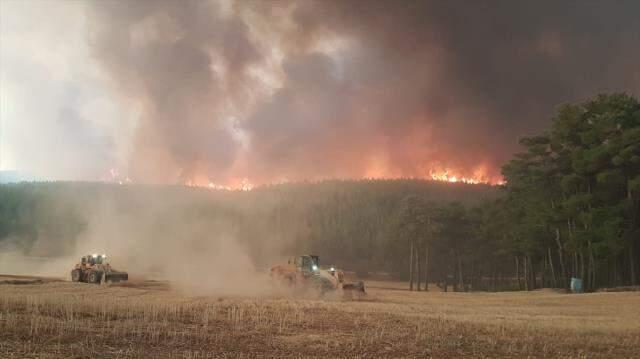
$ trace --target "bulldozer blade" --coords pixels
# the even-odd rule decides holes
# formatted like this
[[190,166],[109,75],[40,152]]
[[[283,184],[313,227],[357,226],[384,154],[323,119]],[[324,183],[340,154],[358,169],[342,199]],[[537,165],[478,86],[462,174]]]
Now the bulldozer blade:
[[109,282],[114,282],[127,281],[128,279],[128,273],[110,273],[105,275],[105,280]]
[[364,283],[360,281],[360,282],[353,283],[343,284],[343,290],[351,291],[355,291],[364,293],[365,292],[365,288]]

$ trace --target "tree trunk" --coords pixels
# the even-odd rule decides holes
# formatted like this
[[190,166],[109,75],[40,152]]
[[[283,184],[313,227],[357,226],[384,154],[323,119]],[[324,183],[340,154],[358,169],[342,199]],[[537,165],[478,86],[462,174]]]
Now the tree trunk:
[[543,264],[541,272],[541,288],[546,288],[547,286],[546,280],[547,266],[548,268],[547,261],[547,257],[543,255]]
[[519,256],[515,256],[516,274],[517,280],[518,290],[522,290],[522,286],[520,274]]
[[456,252],[458,253],[457,258],[458,256],[458,278],[459,282],[458,285],[461,291],[466,291],[465,286],[463,275],[463,272],[462,267],[463,269],[462,263],[462,259],[459,253],[460,252]]
[[573,252],[573,276],[576,277],[578,276],[578,268],[579,270],[578,263],[578,252]]
[[629,255],[630,275],[630,284],[634,286],[637,282],[636,283],[636,278],[634,252],[634,247],[633,242],[632,242],[629,249]]
[[580,279],[582,279],[584,284],[585,278],[585,267],[583,251],[581,250],[579,254],[580,264]]
[[593,247],[591,243],[591,241],[588,242],[589,258],[589,286],[592,290],[596,288],[597,284],[596,283],[596,265],[594,256],[593,251]]
[[424,272],[425,288],[424,286],[425,291],[428,291],[428,285],[429,275],[428,277],[429,271],[429,243],[425,241],[425,263]]
[[417,276],[417,291],[421,291],[422,274],[421,257],[420,253],[421,253],[419,244],[417,244],[415,254],[416,258]]
[[492,291],[495,292],[496,292],[497,276],[497,270],[495,262],[494,263],[493,267],[492,280]]
[[452,282],[453,291],[456,292],[458,291],[458,276],[457,278],[458,273],[457,268],[458,268],[457,263],[457,252],[455,249],[452,254],[452,273],[453,275],[452,280],[453,284]]
[[476,266],[476,261],[472,259],[471,263],[471,267],[467,285],[470,291],[471,291],[475,290],[476,286],[475,276]]
[[480,264],[479,266],[477,262],[474,262],[473,277],[472,290],[476,291],[478,290],[482,290],[483,287],[482,282],[482,267]]
[[529,279],[528,270],[528,266],[527,264],[528,260],[528,256],[525,256],[524,259],[524,277],[525,281],[524,282],[525,286],[525,290],[528,291],[530,290]]
[[529,271],[531,280],[531,284],[530,288],[534,291],[537,287],[536,278],[536,274],[535,269],[533,263],[533,261],[531,257],[528,258],[529,267]]
[[619,279],[618,260],[618,255],[614,256],[614,279],[613,284],[614,286],[618,286],[619,284]]
[[560,229],[556,227],[556,235],[555,240],[558,247],[558,251],[561,270],[563,286],[563,288],[567,289],[568,288],[567,277],[566,267],[565,267],[563,251],[562,243],[560,241]]
[[548,255],[550,267],[552,278],[552,284],[554,288],[557,288],[557,282],[554,267],[552,258],[551,251],[550,247],[548,247]]
[[448,269],[445,273],[444,278],[444,292],[447,292],[448,290]]
[[413,291],[413,268],[414,248],[414,244],[412,240],[410,243],[410,258],[409,265],[409,282],[410,291]]

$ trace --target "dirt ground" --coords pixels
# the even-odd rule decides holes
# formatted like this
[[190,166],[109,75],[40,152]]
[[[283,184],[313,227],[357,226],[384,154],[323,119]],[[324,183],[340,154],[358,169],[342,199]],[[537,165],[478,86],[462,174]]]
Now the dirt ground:
[[408,292],[404,283],[390,282],[368,282],[367,297],[347,300],[343,298],[241,297],[190,296],[174,291],[166,281],[135,281],[120,285],[102,286],[28,277],[0,276],[0,358],[112,358],[303,357],[572,357],[640,358],[640,292],[630,292],[571,295],[548,291],[501,293],[476,293]]

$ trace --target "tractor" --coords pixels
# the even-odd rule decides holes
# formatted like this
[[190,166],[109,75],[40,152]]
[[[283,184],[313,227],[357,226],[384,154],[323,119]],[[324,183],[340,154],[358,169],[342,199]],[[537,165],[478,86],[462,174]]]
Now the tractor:
[[287,264],[277,265],[271,268],[271,274],[272,278],[277,279],[294,288],[312,288],[317,290],[322,294],[336,290],[353,291],[360,293],[365,293],[364,283],[360,281],[355,283],[344,283],[344,272],[333,267],[326,269],[320,268],[318,255],[303,255],[296,257],[290,258]]
[[82,256],[80,263],[76,264],[75,268],[71,272],[71,277],[73,282],[81,282],[99,284],[105,282],[113,282],[128,281],[128,273],[115,270],[111,266],[107,261],[107,256],[104,254],[93,254],[91,255]]

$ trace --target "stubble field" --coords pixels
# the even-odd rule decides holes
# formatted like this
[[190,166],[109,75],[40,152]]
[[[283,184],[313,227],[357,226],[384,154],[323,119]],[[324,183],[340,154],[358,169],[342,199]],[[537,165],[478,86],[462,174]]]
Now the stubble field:
[[640,357],[640,292],[569,295],[545,291],[510,293],[476,293],[408,292],[402,283],[369,281],[367,297],[357,299],[297,297],[238,297],[190,296],[171,289],[167,282],[143,281],[107,286],[43,280],[30,284],[11,284],[14,278],[5,279],[0,286],[0,358],[119,358],[130,357],[149,358],[264,357],[441,357]]

